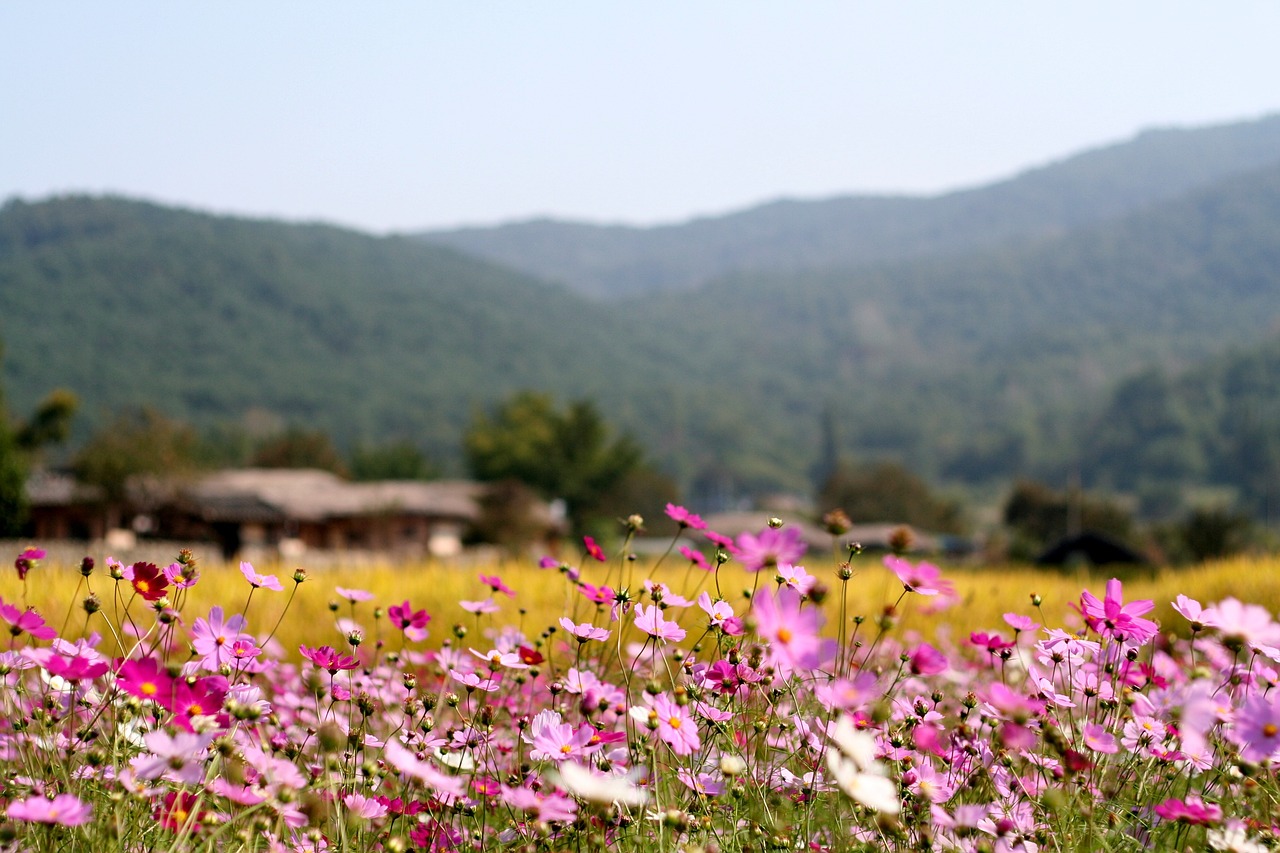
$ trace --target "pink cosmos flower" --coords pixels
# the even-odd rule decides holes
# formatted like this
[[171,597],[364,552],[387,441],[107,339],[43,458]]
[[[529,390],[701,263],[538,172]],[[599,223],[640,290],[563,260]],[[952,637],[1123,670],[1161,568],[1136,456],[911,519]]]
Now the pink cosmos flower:
[[916,675],[935,675],[946,671],[949,666],[947,659],[939,650],[927,643],[923,643],[910,653],[909,666],[912,673]]
[[704,530],[707,526],[706,522],[699,516],[688,511],[685,507],[667,503],[665,510],[666,514],[682,528],[688,528],[696,530]]
[[712,542],[718,549],[723,550],[727,553],[732,555],[737,553],[737,548],[732,537],[725,536],[710,530],[705,530],[704,534],[708,540]]
[[183,565],[175,562],[164,568],[163,574],[168,583],[177,589],[187,589],[192,587],[198,582],[200,575],[194,564]]
[[528,730],[520,738],[532,747],[529,757],[536,761],[562,761],[579,759],[599,749],[599,744],[594,744],[596,732],[590,725],[582,725],[576,729],[569,723],[564,722],[560,714],[548,709],[538,713],[531,722]]
[[448,775],[438,770],[427,762],[419,758],[402,744],[397,738],[391,737],[385,743],[383,755],[385,761],[401,773],[419,780],[430,790],[453,797],[463,796],[465,781],[461,778]]
[[1249,762],[1260,763],[1274,756],[1280,748],[1280,703],[1258,693],[1252,693],[1237,711],[1231,726],[1226,732],[1227,738],[1241,748],[1241,758]]
[[712,567],[703,553],[689,546],[680,546],[679,553],[693,565],[705,571],[710,571]]
[[459,605],[466,611],[477,615],[497,612],[501,609],[491,597],[478,601],[473,601],[465,600],[459,601]]
[[140,660],[126,660],[121,663],[116,675],[116,684],[127,693],[138,698],[153,700],[170,709],[175,686],[175,680],[157,659],[148,657]]
[[1008,612],[1003,615],[1004,621],[1017,632],[1027,631],[1030,632],[1038,630],[1041,626],[1030,618],[1024,615],[1012,612]]
[[686,709],[680,706],[663,692],[655,697],[644,694],[651,708],[646,714],[642,709],[636,709],[655,723],[658,737],[671,748],[673,753],[678,756],[688,756],[699,750],[701,746],[697,725]]
[[51,675],[59,677],[69,682],[94,679],[106,673],[108,669],[107,665],[96,652],[90,656],[75,654],[65,656],[50,649],[38,649],[30,648],[24,650],[24,654],[35,661]]
[[146,733],[143,738],[149,753],[138,756],[130,762],[138,779],[150,780],[162,777],[179,784],[194,784],[202,781],[205,774],[204,762],[207,748],[214,738],[212,733],[197,734],[190,732],[181,732],[172,736],[160,729]]
[[200,666],[204,669],[215,672],[225,663],[229,662],[228,657],[231,646],[240,639],[253,639],[244,633],[245,620],[239,613],[225,619],[223,609],[219,606],[213,606],[210,611],[208,618],[197,618],[191,626],[190,637],[193,649],[201,656]]
[[353,657],[336,652],[332,647],[326,645],[316,648],[300,645],[299,649],[302,656],[317,666],[328,671],[332,675],[341,670],[349,670],[357,668],[359,664]]
[[32,608],[20,611],[15,605],[7,604],[0,600],[0,617],[10,624],[10,630],[15,636],[24,632],[36,639],[45,640],[55,638],[57,631],[51,627],[47,625],[39,613]]
[[15,567],[20,581],[24,581],[29,570],[37,565],[38,561],[46,556],[46,551],[42,549],[32,548],[28,548],[21,553],[15,560]]
[[940,569],[924,561],[915,566],[908,561],[894,555],[886,555],[883,559],[883,564],[895,574],[902,583],[906,591],[926,596],[934,596],[940,593],[954,593],[953,587],[949,582],[942,579]]
[[1170,798],[1156,806],[1154,810],[1157,815],[1167,820],[1178,821],[1192,825],[1214,825],[1222,820],[1223,814],[1221,807],[1216,804],[1204,802],[1198,795],[1190,794],[1183,800]]
[[1189,621],[1193,632],[1198,632],[1205,627],[1202,616],[1203,608],[1199,602],[1180,593],[1172,604],[1172,608]]
[[1119,751],[1119,747],[1114,736],[1103,725],[1096,723],[1089,723],[1084,726],[1083,733],[1083,742],[1087,747],[1095,752],[1107,754],[1114,754]]
[[1221,633],[1224,644],[1238,647],[1243,645],[1274,660],[1280,660],[1280,626],[1275,623],[1269,611],[1264,607],[1254,604],[1244,604],[1232,596],[1204,610],[1201,617],[1203,624],[1216,629]]
[[49,799],[39,796],[11,802],[8,807],[6,813],[11,820],[15,820],[65,826],[78,826],[89,822],[92,817],[92,808],[71,793],[64,793]]
[[1101,601],[1087,591],[1082,592],[1079,608],[1089,628],[1096,633],[1141,645],[1153,638],[1159,629],[1155,622],[1140,617],[1155,607],[1152,600],[1141,600],[1124,604],[1121,580],[1113,578],[1107,582],[1105,598]]
[[834,640],[824,640],[818,635],[822,625],[822,616],[815,607],[803,608],[801,595],[791,588],[783,586],[774,594],[767,590],[758,591],[752,603],[752,612],[755,617],[757,634],[769,642],[769,653],[775,664],[784,675],[796,670],[811,670],[820,667],[834,656],[836,644]]
[[799,530],[795,528],[779,528],[767,527],[758,534],[742,533],[736,540],[738,558],[749,572],[755,572],[766,568],[773,569],[784,563],[793,563],[804,555],[807,547]]
[[273,575],[264,575],[257,572],[250,562],[242,561],[240,564],[240,571],[253,588],[263,588],[275,591],[282,591],[283,587],[277,577]]
[[635,612],[635,626],[641,630],[659,640],[679,642],[685,638],[687,632],[674,621],[664,620],[661,609],[655,605],[647,608],[642,604],[636,604],[634,608]]
[[348,601],[353,603],[369,601],[374,598],[373,593],[363,590],[340,587],[335,587],[335,592],[340,596]]
[[480,581],[491,588],[496,593],[501,593],[511,598],[515,598],[515,592],[505,584],[501,578],[497,576],[488,576],[480,573],[479,577]]
[[596,542],[592,536],[583,536],[583,543],[588,555],[592,558],[600,562],[607,562],[607,557],[604,551]]
[[528,669],[529,665],[523,662],[518,651],[503,651],[496,649],[485,652],[481,652],[473,648],[468,651],[475,656],[487,662],[492,671],[503,667],[513,669]]
[[817,578],[810,575],[804,567],[780,562],[776,568],[776,577],[779,582],[805,595],[809,593],[817,582]]
[[402,605],[391,605],[388,609],[388,614],[391,624],[401,629],[409,640],[416,642],[421,642],[427,638],[428,632],[426,627],[431,618],[425,609],[414,611],[409,601],[405,600]]
[[566,617],[561,617],[558,622],[569,634],[577,639],[579,643],[583,643],[594,640],[599,641],[607,640],[612,633],[608,629],[598,628],[588,623],[575,623]]

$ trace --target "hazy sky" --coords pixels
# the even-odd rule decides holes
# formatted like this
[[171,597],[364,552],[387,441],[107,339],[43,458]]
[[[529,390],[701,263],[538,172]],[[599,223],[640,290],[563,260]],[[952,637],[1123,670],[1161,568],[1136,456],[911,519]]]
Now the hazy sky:
[[1155,126],[1216,124],[1280,111],[1280,3],[1107,0],[1064,3],[962,2],[658,2],[279,2],[14,2],[0,4],[0,198],[71,191],[114,192],[220,212],[327,221],[378,231],[489,223],[541,215],[644,224],[726,211],[782,196],[819,197],[852,192],[932,192],[984,182]]

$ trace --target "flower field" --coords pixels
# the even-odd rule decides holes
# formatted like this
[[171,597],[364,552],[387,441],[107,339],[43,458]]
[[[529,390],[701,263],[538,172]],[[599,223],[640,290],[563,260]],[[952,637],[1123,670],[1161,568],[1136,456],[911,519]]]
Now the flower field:
[[668,507],[686,535],[706,544],[647,564],[587,543],[569,559],[495,565],[477,571],[424,565],[316,571],[294,566],[206,566],[185,551],[166,566],[91,558],[79,567],[54,565],[33,545],[0,581],[0,613],[11,639],[0,659],[3,689],[0,850],[615,850],[619,851],[916,850],[1268,850],[1280,848],[1280,793],[1273,762],[1280,754],[1278,575],[1272,562],[1253,559],[1127,578],[1013,569],[947,569],[899,557],[808,553],[793,530],[763,524],[758,534],[720,538],[687,509]]

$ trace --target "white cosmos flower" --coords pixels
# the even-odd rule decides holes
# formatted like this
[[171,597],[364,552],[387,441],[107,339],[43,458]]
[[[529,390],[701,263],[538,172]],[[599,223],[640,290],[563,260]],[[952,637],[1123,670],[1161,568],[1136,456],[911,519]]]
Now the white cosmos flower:
[[841,715],[829,735],[837,749],[827,749],[827,763],[831,777],[845,794],[862,805],[884,814],[898,814],[901,808],[901,800],[896,783],[888,777],[886,767],[876,759],[877,746],[874,737],[856,729],[848,715]]
[[564,761],[549,776],[552,782],[572,794],[584,800],[602,805],[617,804],[623,806],[643,806],[648,800],[648,793],[635,785],[631,779],[621,776],[599,774],[573,761]]

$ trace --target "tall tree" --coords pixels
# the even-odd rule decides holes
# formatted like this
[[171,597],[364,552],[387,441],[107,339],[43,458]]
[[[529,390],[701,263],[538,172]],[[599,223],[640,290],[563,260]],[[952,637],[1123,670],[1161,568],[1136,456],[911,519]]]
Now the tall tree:
[[477,415],[464,437],[464,450],[472,475],[483,481],[519,480],[537,491],[543,498],[564,500],[569,519],[576,531],[582,531],[598,512],[606,497],[643,464],[641,448],[627,435],[616,436],[591,401],[578,400],[559,410],[550,396],[534,392],[521,392],[500,405],[494,412]]

